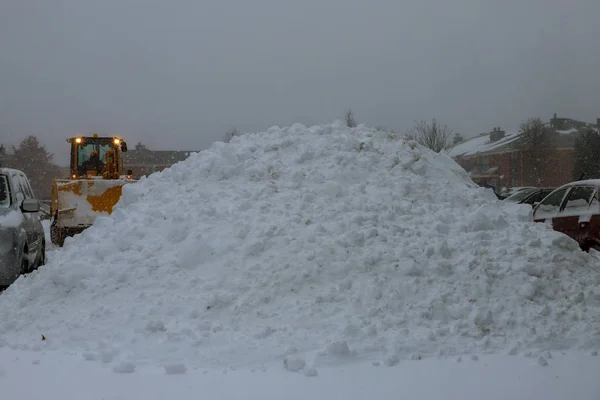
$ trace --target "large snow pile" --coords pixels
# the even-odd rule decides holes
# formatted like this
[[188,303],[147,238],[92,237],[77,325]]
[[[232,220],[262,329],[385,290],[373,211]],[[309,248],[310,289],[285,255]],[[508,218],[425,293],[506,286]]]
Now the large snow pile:
[[50,254],[48,266],[19,280],[0,296],[0,343],[18,347],[79,352],[87,359],[118,364],[115,368],[129,370],[138,362],[196,365],[247,364],[286,358],[288,368],[303,369],[306,352],[326,362],[363,357],[386,359],[389,364],[400,358],[488,351],[513,353],[533,349],[600,348],[600,296],[598,259],[580,251],[575,242],[544,225],[528,222],[525,208],[502,208],[489,192],[475,186],[454,161],[408,141],[362,127],[351,129],[335,124],[308,128],[301,125],[233,138],[230,144],[219,143],[164,171],[125,188],[122,200],[112,216],[99,218],[94,226]]

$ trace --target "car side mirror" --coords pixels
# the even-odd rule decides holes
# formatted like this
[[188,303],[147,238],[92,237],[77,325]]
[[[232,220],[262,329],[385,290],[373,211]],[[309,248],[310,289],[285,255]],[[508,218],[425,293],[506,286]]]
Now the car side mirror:
[[123,152],[127,152],[128,151],[126,142],[124,141],[122,141],[120,147],[121,147],[121,151]]
[[36,199],[24,199],[21,205],[21,208],[22,212],[29,213],[35,213],[40,211],[40,202]]

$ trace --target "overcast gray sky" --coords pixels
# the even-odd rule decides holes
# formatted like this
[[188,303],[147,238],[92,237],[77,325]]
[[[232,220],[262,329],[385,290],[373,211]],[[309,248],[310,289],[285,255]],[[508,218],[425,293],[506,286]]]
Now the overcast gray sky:
[[258,131],[273,125],[328,123],[341,116],[351,106],[359,122],[406,131],[415,120],[437,117],[439,121],[468,136],[499,126],[511,130],[530,115],[550,119],[552,113],[592,122],[600,115],[600,0],[102,0],[0,0],[0,143],[16,144],[28,134],[35,134],[60,161],[67,160],[66,137],[82,133],[120,133],[132,145],[140,140],[153,149],[204,149],[230,129]]

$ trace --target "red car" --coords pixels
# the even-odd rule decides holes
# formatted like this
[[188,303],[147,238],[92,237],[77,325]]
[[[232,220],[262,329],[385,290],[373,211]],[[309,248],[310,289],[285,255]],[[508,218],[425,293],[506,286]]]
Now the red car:
[[544,198],[533,210],[533,218],[535,222],[551,222],[554,230],[565,234],[577,241],[582,249],[587,252],[591,247],[600,251],[600,203],[599,199],[600,179],[571,182],[556,189]]

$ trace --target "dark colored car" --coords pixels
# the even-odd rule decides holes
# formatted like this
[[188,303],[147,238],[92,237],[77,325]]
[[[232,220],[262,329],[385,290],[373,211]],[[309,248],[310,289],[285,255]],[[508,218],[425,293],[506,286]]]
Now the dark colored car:
[[533,218],[535,222],[550,222],[555,231],[561,232],[576,240],[585,252],[592,248],[600,251],[600,203],[599,199],[600,179],[571,182],[556,189],[543,199],[533,210]]
[[554,188],[528,188],[519,191],[504,199],[505,201],[514,202],[518,204],[528,204],[534,207],[538,204],[550,193],[556,189]]
[[45,236],[39,213],[40,209],[40,202],[35,198],[28,179],[22,171],[8,168],[0,168],[0,288],[10,285],[22,274],[33,270],[45,263]]

